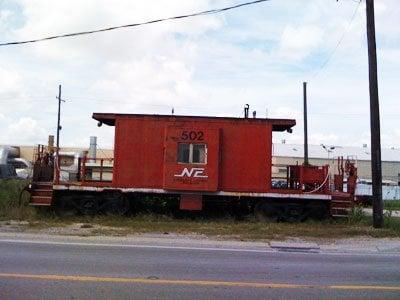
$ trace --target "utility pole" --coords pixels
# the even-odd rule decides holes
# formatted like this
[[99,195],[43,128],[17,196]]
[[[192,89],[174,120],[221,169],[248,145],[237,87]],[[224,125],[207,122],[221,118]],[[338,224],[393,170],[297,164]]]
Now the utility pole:
[[61,85],[59,85],[59,92],[58,97],[56,97],[58,100],[58,111],[57,126],[56,145],[56,153],[55,162],[56,170],[55,168],[56,174],[56,182],[58,185],[59,181],[59,139],[61,127],[60,123],[61,109],[61,102],[65,102],[61,97]]
[[373,208],[373,226],[380,229],[383,225],[383,211],[382,188],[382,178],[381,155],[380,130],[380,122],[379,103],[378,88],[377,67],[376,44],[375,30],[374,9],[374,0],[366,0],[367,35],[368,45],[369,73],[370,112],[371,142],[371,160],[372,182]]
[[58,100],[58,111],[57,128],[56,143],[57,151],[57,155],[58,157],[59,143],[59,136],[61,128],[60,124],[60,120],[61,104],[62,99],[61,98],[61,85],[59,85],[59,92],[58,97],[56,97]]
[[303,113],[304,133],[304,165],[308,166],[307,165],[309,164],[308,155],[308,133],[307,114],[307,82],[303,82]]

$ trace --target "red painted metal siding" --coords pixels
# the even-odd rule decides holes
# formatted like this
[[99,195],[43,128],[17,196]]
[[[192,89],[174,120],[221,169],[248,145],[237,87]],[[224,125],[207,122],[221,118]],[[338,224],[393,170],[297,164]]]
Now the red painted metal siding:
[[164,161],[164,140],[165,124],[154,119],[150,118],[146,119],[132,118],[117,118],[115,132],[115,152],[114,156],[115,160],[114,164],[113,185],[117,187],[156,188],[162,188],[163,178],[162,172]]
[[[271,171],[272,125],[267,122],[256,122],[251,119],[234,121],[229,119],[213,120],[193,117],[182,120],[173,117],[169,118],[160,118],[156,116],[141,117],[129,116],[118,116],[115,122],[116,129],[115,136],[115,160],[113,182],[113,186],[120,187],[169,189],[174,190],[252,192],[266,192],[270,189]],[[190,168],[204,166],[188,164],[178,164],[176,159],[177,155],[177,143],[182,142],[182,131],[203,131],[208,150],[207,165],[197,175],[207,175],[206,179],[202,178],[181,180],[174,180],[176,174],[182,174],[184,168],[188,168],[185,174],[194,175],[196,170],[192,172]]]
[[271,125],[265,124],[247,124],[245,123],[236,125],[232,123],[224,124],[222,131],[221,145],[220,190],[226,191],[249,192],[265,192],[269,189],[271,180],[271,164],[272,136]]

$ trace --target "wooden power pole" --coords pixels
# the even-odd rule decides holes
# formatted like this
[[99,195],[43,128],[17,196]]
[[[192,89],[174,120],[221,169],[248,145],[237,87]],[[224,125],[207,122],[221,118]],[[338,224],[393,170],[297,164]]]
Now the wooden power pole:
[[371,145],[371,160],[372,182],[373,208],[373,226],[380,229],[383,225],[383,211],[382,188],[382,178],[381,155],[380,130],[380,118],[379,107],[378,86],[377,67],[376,44],[375,30],[374,9],[374,0],[366,0],[367,37],[368,41],[369,76],[370,108]]
[[304,132],[304,165],[309,165],[308,152],[308,127],[307,104],[307,82],[303,82],[303,112]]
[[59,92],[58,97],[56,97],[58,100],[58,110],[57,127],[56,143],[57,151],[57,156],[58,158],[59,146],[59,137],[61,128],[60,124],[60,120],[61,104],[62,99],[61,98],[61,85],[59,85]]
[[61,102],[65,102],[61,97],[61,85],[59,85],[59,93],[57,97],[56,97],[58,100],[58,108],[57,127],[56,144],[56,148],[55,167],[55,175],[57,185],[59,182],[59,169],[60,171],[59,164],[59,151],[60,145],[59,147],[60,141],[60,132],[61,128],[62,128],[60,124],[61,116]]

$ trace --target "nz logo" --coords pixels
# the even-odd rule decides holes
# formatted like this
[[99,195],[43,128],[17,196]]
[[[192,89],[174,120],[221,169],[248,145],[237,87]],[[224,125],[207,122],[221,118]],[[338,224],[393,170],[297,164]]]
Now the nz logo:
[[202,178],[208,178],[208,176],[204,174],[205,169],[203,168],[192,168],[189,170],[188,168],[184,168],[181,173],[182,174],[175,174],[174,177],[185,177]]

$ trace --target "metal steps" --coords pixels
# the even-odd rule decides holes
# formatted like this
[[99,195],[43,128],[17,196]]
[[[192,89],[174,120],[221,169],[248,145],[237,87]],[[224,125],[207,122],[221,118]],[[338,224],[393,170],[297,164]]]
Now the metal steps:
[[49,206],[52,204],[53,196],[53,182],[33,182],[30,191],[30,205],[37,206]]
[[332,199],[331,201],[330,208],[330,212],[331,216],[336,217],[346,217],[349,213],[354,204],[352,200],[348,198],[344,198],[340,199]]

